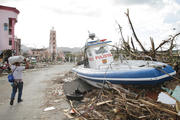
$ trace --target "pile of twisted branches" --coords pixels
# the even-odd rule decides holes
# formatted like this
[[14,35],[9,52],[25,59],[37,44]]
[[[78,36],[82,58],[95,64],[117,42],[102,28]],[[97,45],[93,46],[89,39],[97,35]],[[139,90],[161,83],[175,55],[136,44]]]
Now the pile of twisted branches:
[[109,89],[104,89],[94,90],[91,92],[87,94],[82,103],[77,106],[73,105],[73,102],[71,102],[72,107],[76,112],[78,114],[76,114],[78,118],[83,120],[88,119],[88,120],[92,119],[105,120],[137,120],[141,119],[146,120],[146,119],[151,120],[159,119],[160,120],[168,119],[169,120],[173,120],[180,119],[180,118],[177,113],[175,108],[172,106],[158,102],[147,97],[139,97],[139,95],[135,93],[129,91],[121,87],[115,87],[113,86]]

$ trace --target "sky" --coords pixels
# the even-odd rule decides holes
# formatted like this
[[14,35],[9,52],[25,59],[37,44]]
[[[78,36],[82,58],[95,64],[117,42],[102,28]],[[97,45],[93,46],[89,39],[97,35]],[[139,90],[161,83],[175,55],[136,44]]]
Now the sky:
[[[29,47],[33,47],[38,48],[48,47],[49,43],[49,39],[50,31],[53,26],[56,31],[57,36],[57,47],[83,47],[88,37],[88,31],[96,34],[98,38],[111,40],[113,44],[119,44],[120,36],[118,27],[117,22],[122,26],[123,35],[126,40],[133,35],[125,13],[129,8],[130,17],[138,37],[142,43],[147,49],[150,48],[150,37],[154,38],[155,46],[158,46],[163,40],[168,39],[169,35],[173,35],[180,32],[180,0],[0,0],[0,5],[15,7],[21,12],[18,16],[18,21],[15,27],[15,33],[17,37],[21,39],[22,43],[23,44]],[[177,39],[176,41],[179,46],[180,40]],[[134,44],[138,46],[137,43]]]

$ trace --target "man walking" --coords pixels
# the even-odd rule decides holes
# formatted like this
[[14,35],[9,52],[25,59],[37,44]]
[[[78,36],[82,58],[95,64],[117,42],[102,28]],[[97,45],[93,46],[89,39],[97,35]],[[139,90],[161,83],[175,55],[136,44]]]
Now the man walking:
[[25,70],[25,67],[26,69],[28,65],[26,59],[24,59],[25,63],[26,63],[26,67],[24,66],[20,66],[20,62],[16,62],[12,65],[11,66],[11,70],[13,71],[14,81],[11,85],[12,87],[12,91],[11,96],[10,105],[13,105],[15,97],[17,91],[18,89],[18,97],[17,102],[19,103],[23,101],[21,97],[22,97],[23,85],[22,75],[22,71]]

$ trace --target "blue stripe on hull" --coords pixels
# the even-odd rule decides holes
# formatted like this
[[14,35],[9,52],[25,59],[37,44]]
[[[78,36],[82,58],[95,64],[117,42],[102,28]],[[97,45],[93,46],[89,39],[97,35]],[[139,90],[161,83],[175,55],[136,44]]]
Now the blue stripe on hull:
[[[145,78],[154,78],[160,76],[165,75],[165,73],[157,69],[153,68],[150,68],[146,69],[140,69],[136,70],[122,71],[108,71],[105,75],[105,73],[100,71],[98,72],[81,71],[76,70],[74,71],[83,76],[85,76],[93,78],[123,78],[121,79],[126,78],[130,78],[128,79],[135,78],[135,79],[138,78],[136,79],[140,78],[138,79]],[[167,65],[169,66],[167,66],[164,68],[162,70],[169,74],[174,72],[174,71],[171,66]]]
[[[165,82],[165,81],[173,79],[172,77],[167,77],[162,79],[156,80],[142,81],[132,81],[118,80],[120,81],[114,80],[107,80],[113,84],[129,84],[144,85],[153,85]],[[89,81],[100,83],[103,83],[105,81],[103,80],[97,80],[81,77],[79,75],[79,78]]]
[[[165,81],[172,79],[173,78],[166,74],[167,73],[173,75],[175,75],[175,71],[173,70],[171,66],[167,65],[164,69],[163,67],[162,70],[159,70],[155,68],[147,68],[137,69],[121,70],[113,71],[110,70],[106,73],[102,71],[94,71],[90,69],[82,68],[84,69],[75,69],[72,71],[76,72],[79,77],[80,78],[94,82],[101,83],[103,83],[106,79],[113,84],[141,84],[152,85],[164,82]],[[165,72],[162,72],[163,71]]]

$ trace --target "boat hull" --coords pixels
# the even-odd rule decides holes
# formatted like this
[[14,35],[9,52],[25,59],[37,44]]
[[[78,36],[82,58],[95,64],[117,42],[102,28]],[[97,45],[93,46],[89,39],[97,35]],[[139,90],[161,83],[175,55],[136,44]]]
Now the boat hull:
[[172,79],[173,77],[176,73],[172,68],[172,67],[166,64],[162,63],[162,65],[160,62],[161,67],[137,67],[137,66],[134,68],[121,69],[121,66],[120,69],[116,69],[112,70],[113,69],[105,70],[97,70],[88,68],[84,68],[84,66],[79,66],[72,69],[73,73],[74,71],[80,79],[84,80],[90,84],[98,84],[98,85],[106,82],[107,81],[113,84],[135,84],[148,85],[152,85],[161,83],[168,80]]

